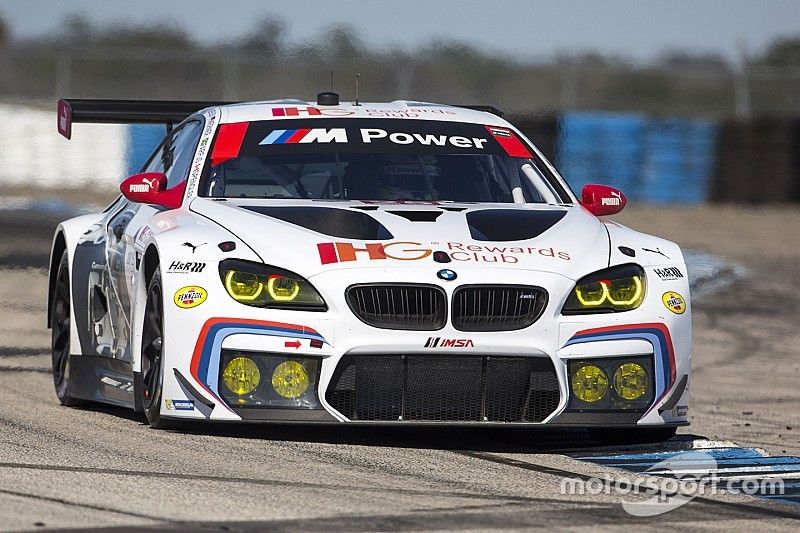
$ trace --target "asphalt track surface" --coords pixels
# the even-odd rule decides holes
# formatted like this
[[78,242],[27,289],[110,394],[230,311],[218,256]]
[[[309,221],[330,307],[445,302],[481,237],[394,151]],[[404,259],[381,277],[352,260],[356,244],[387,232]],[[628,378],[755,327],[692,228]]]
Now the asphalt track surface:
[[[800,298],[785,289],[798,279],[798,246],[774,247],[764,235],[785,225],[800,227],[800,214],[794,211],[788,219],[780,213],[754,220],[765,227],[751,234],[749,248],[733,221],[722,222],[719,236],[671,225],[674,213],[646,214],[632,210],[628,222],[687,244],[741,261],[753,273],[746,283],[696,301],[692,425],[666,446],[599,448],[580,432],[500,431],[273,426],[193,426],[181,432],[151,430],[140,416],[122,409],[97,405],[69,409],[59,405],[52,390],[45,313],[45,265],[53,221],[28,214],[0,214],[0,487],[0,530],[82,529],[300,530],[354,531],[548,528],[629,530],[631,526],[685,527],[700,529],[798,529],[800,506],[744,496],[723,495],[700,497],[669,513],[645,519],[626,514],[617,495],[569,495],[560,492],[562,479],[620,473],[612,468],[573,458],[600,453],[641,453],[691,447],[696,437],[760,447],[773,455],[800,454],[800,394],[797,389]],[[713,212],[696,215],[711,224],[720,217]],[[780,313],[767,303],[780,299]]]

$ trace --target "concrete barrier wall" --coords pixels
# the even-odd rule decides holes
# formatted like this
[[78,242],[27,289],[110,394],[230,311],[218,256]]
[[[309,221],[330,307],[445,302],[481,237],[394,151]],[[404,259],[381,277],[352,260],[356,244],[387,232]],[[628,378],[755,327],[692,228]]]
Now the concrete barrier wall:
[[[631,113],[577,112],[554,117],[509,117],[554,162],[576,192],[587,182],[603,183],[619,187],[633,200],[657,203],[697,203],[706,201],[755,203],[800,201],[800,120],[768,119],[746,122],[728,121],[720,123],[703,119],[657,118]],[[48,188],[115,188],[124,177],[138,171],[165,133],[162,126],[76,124],[70,142],[56,132],[55,111],[0,103],[0,186],[30,186]]]
[[50,188],[115,187],[125,175],[126,165],[127,127],[119,125],[91,124],[75,125],[72,140],[68,140],[57,133],[55,109],[47,110],[16,105],[0,104],[0,169],[0,185],[43,187]]

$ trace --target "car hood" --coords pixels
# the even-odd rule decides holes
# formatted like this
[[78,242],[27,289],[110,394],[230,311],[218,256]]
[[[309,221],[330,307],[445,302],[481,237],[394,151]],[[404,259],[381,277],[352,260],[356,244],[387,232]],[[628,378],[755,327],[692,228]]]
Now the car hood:
[[579,206],[561,206],[534,204],[477,204],[392,202],[341,202],[195,198],[189,207],[192,211],[214,221],[233,233],[256,252],[265,263],[287,269],[307,277],[334,269],[376,268],[385,269],[442,265],[438,268],[502,268],[552,272],[574,279],[609,265],[609,237],[604,225],[595,217]]

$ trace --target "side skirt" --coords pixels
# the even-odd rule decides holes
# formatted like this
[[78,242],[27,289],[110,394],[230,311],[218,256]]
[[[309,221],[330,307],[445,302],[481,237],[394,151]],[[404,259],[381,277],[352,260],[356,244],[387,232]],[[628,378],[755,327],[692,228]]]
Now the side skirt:
[[130,363],[106,357],[97,356],[73,355],[70,359],[70,393],[76,397],[86,400],[111,404],[130,408],[134,408],[134,391],[133,376]]

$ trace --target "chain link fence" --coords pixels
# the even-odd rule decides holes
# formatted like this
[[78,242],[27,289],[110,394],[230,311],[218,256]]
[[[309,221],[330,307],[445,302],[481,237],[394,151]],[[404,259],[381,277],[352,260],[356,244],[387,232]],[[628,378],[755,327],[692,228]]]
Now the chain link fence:
[[334,73],[334,87],[346,99],[355,98],[355,73],[360,73],[360,98],[365,101],[409,99],[458,103],[485,103],[494,105],[513,115],[546,115],[579,110],[641,112],[656,116],[697,116],[709,118],[800,117],[800,69],[749,67],[736,70],[723,66],[708,68],[639,66],[626,63],[598,65],[566,61],[523,65],[498,61],[461,61],[388,53],[366,56],[356,60],[324,61],[298,53],[290,59],[265,59],[255,54],[238,53],[228,49],[190,50],[165,53],[149,50],[106,51],[95,49],[52,50],[12,48],[0,52],[0,98],[18,100],[50,100],[60,97],[251,100],[290,97],[313,99],[316,92],[330,88],[330,76]]

